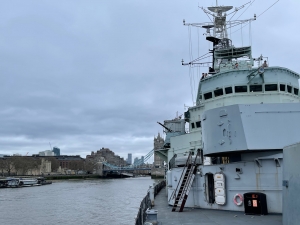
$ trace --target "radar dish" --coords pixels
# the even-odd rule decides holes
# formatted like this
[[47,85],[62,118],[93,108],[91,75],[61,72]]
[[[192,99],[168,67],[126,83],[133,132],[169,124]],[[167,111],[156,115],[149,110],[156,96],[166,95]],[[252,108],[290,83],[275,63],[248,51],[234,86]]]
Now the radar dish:
[[222,13],[230,10],[234,7],[232,6],[218,6],[216,7],[208,7],[208,8],[211,12],[218,13]]

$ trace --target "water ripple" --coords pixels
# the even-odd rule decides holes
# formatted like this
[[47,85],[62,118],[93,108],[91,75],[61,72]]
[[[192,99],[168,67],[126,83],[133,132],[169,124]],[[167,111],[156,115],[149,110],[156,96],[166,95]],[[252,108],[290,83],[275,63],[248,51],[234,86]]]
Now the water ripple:
[[136,215],[141,201],[146,194],[149,186],[153,184],[154,180],[152,180],[148,177],[140,178],[99,180],[82,180],[62,181],[56,182],[51,185],[37,187],[8,189],[0,189],[0,224],[14,225],[15,224],[29,224],[33,225],[48,224],[63,224],[67,225],[82,224],[86,225],[93,224],[129,225],[134,224],[134,219]]

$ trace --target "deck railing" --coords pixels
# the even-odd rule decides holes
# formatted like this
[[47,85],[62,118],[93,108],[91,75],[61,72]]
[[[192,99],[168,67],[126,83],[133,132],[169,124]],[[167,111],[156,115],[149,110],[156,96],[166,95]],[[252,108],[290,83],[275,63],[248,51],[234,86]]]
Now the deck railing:
[[[150,193],[148,192],[147,194],[141,202],[138,213],[136,218],[135,225],[143,225],[146,219],[146,210],[151,207]],[[159,193],[162,188],[166,186],[166,182],[164,181],[162,181],[160,182],[154,186],[154,196],[155,196]]]

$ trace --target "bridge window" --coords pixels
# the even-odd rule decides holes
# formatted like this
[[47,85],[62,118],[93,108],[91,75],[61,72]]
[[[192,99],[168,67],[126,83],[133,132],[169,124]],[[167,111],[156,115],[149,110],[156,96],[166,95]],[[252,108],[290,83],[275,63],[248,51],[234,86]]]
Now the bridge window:
[[195,124],[193,123],[191,123],[192,129],[196,128],[195,127]]
[[292,93],[292,87],[289,85],[287,85],[287,91],[290,93]]
[[238,93],[247,92],[248,90],[247,86],[235,86],[235,93]]
[[232,87],[226,87],[225,90],[225,94],[229,94],[233,93]]
[[266,84],[265,87],[265,91],[277,91],[278,89],[278,85],[276,84]]
[[280,84],[280,91],[285,92],[286,91],[285,88],[286,90],[286,85],[284,84]]
[[298,95],[299,91],[297,88],[294,88],[294,94],[297,95]]
[[197,121],[196,123],[196,127],[199,128],[201,127],[201,121]]
[[223,95],[223,89],[218,89],[214,91],[215,98],[216,97]]
[[250,85],[250,92],[262,92],[262,85]]
[[212,92],[209,92],[204,94],[204,99],[207,100],[211,98],[212,98]]

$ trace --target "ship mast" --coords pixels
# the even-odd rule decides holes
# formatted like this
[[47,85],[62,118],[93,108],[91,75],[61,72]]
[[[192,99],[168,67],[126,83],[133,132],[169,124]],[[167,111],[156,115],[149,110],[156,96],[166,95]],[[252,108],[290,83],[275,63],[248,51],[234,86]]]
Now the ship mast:
[[[243,20],[231,20],[227,21],[226,19],[229,14],[235,13],[246,6],[249,2],[241,6],[236,8],[231,12],[227,15],[226,13],[233,9],[233,6],[218,6],[218,1],[216,0],[216,6],[209,7],[206,9],[203,7],[200,8],[205,12],[210,19],[209,15],[214,18],[211,22],[197,23],[185,23],[184,19],[184,25],[188,26],[192,26],[207,29],[205,34],[207,40],[213,43],[213,50],[209,50],[213,55],[212,68],[218,66],[220,60],[215,60],[215,52],[216,50],[233,48],[232,41],[228,38],[228,34],[227,29],[241,25],[250,21],[256,20],[256,15],[254,15],[254,18]],[[184,63],[182,60],[182,65],[192,65],[196,64],[201,65],[205,63],[198,62],[203,58],[200,57],[188,63]],[[243,57],[240,55],[234,55],[232,58]],[[246,54],[247,56],[250,54]],[[212,30],[212,35],[211,33]]]

